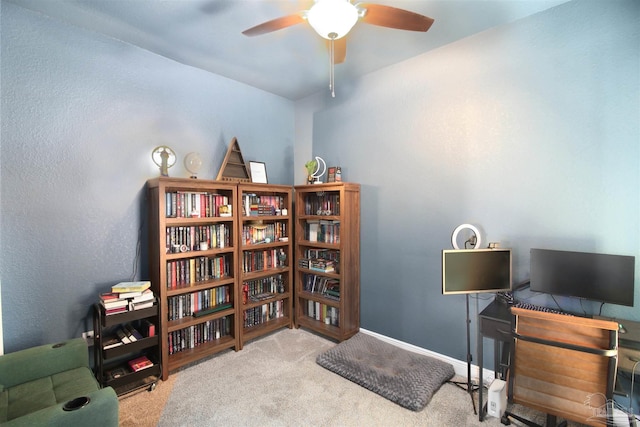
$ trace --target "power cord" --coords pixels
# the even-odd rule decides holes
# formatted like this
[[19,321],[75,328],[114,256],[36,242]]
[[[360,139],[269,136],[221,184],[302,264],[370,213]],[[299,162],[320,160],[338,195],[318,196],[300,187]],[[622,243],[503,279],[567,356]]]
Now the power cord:
[[602,310],[605,303],[606,302],[603,302],[600,304],[599,313],[598,315],[601,316],[602,314]]

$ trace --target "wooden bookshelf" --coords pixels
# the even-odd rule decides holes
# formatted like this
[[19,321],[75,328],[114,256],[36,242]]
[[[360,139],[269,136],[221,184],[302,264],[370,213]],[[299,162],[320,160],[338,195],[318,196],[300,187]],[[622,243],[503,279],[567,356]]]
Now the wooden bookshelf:
[[[237,184],[207,180],[160,177],[147,181],[149,208],[149,253],[152,289],[158,297],[159,313],[159,334],[161,353],[162,379],[166,380],[171,372],[181,367],[226,349],[233,348],[237,351],[240,347],[237,307],[238,274],[237,251],[238,246],[237,207]],[[209,312],[213,307],[225,307],[217,311]],[[198,312],[208,312],[201,316],[193,316]]]
[[359,331],[360,325],[360,185],[352,183],[328,183],[295,186],[295,247],[294,251],[295,263],[295,327],[304,327],[339,341],[346,340]]
[[292,233],[292,187],[288,186],[263,184],[238,184],[238,228],[239,244],[238,267],[239,275],[237,296],[239,296],[238,311],[240,343],[240,350],[246,342],[281,328],[293,328],[292,249],[293,242]]

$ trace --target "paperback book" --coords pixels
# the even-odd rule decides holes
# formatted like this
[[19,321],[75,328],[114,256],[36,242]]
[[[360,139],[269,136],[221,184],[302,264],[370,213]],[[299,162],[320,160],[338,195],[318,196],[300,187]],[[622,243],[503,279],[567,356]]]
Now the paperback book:
[[150,281],[132,281],[128,282],[121,282],[115,285],[113,285],[111,289],[112,293],[116,293],[121,294],[119,293],[136,292],[142,292],[150,288],[151,284]]

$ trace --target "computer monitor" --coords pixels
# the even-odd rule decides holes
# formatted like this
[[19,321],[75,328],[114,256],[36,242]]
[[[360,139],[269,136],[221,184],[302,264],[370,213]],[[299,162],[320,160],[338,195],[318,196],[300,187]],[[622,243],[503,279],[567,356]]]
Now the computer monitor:
[[512,287],[512,254],[511,249],[475,249],[471,250],[442,250],[442,295],[490,292],[509,292]]
[[634,306],[634,284],[635,256],[630,256],[542,249],[535,248],[530,250],[530,290],[556,295],[583,298],[600,302],[628,306]]

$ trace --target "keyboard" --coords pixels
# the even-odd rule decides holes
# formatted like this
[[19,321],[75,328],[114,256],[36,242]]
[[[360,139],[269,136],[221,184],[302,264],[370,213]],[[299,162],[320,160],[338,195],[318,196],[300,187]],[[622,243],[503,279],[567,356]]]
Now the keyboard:
[[525,302],[518,302],[512,306],[512,307],[530,310],[549,313],[565,315],[569,316],[573,316],[573,314],[562,311],[546,307],[540,306]]

